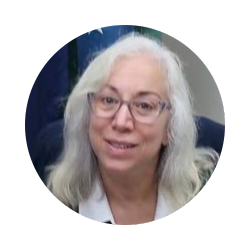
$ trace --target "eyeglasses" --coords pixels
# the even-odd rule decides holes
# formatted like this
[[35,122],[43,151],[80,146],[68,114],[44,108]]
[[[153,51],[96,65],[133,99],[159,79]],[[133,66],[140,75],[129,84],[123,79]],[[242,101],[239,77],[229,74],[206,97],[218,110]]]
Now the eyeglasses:
[[123,104],[127,105],[131,115],[137,121],[143,123],[150,124],[154,123],[162,111],[166,109],[171,109],[171,106],[169,102],[160,100],[157,95],[153,94],[147,94],[141,95],[136,97],[130,101],[121,100],[118,96],[114,94],[98,93],[88,93],[88,100],[91,107],[92,111],[96,116],[104,118],[111,118],[116,114]]

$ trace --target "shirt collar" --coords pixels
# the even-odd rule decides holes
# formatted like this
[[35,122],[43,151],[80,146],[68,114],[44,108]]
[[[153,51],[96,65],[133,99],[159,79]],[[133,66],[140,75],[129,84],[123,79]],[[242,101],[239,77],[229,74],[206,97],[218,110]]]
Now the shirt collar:
[[[111,211],[107,198],[100,183],[96,182],[94,185],[93,191],[87,200],[84,200],[79,203],[79,214],[83,215],[83,216],[96,221],[101,222],[111,222],[112,224],[116,224]],[[159,188],[158,191],[158,195],[155,216],[154,221],[162,218],[165,217],[170,214],[170,210],[168,205],[165,196],[164,196],[161,188]]]

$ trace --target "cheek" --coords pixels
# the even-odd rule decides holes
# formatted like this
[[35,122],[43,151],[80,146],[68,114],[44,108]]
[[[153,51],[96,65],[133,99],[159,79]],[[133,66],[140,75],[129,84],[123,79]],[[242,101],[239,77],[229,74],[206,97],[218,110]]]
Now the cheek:
[[170,118],[168,114],[167,116],[165,116],[163,120],[159,129],[159,131],[162,131],[161,137],[162,139],[162,144],[165,146],[167,146],[169,141],[168,129],[169,123]]
[[93,116],[91,118],[90,116],[89,131],[89,137],[91,145],[95,152],[97,148],[98,150],[101,145],[102,139],[105,134],[105,132],[104,132],[107,125],[107,121],[103,119]]
[[99,126],[99,123],[98,123],[96,118],[94,117],[90,117],[89,128],[89,132],[90,134],[94,133],[94,131],[98,130]]
[[146,140],[148,144],[152,145],[152,149],[154,147],[156,150],[160,149],[162,145],[167,145],[168,141],[167,131],[165,123],[164,124],[160,124],[149,130],[147,134],[145,134],[145,140]]
[[144,134],[144,138],[145,145],[149,150],[156,151],[156,152],[160,149],[163,142],[163,129],[156,126],[158,127],[156,127],[149,129],[142,134]]
[[95,117],[91,117],[90,119],[89,128],[89,135],[91,144],[93,144],[95,140],[96,140],[98,136],[99,137],[101,133],[102,125],[100,121],[96,118]]

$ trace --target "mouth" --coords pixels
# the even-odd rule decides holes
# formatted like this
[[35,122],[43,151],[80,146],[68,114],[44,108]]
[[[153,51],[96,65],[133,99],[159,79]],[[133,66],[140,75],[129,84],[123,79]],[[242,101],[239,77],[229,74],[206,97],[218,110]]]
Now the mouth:
[[120,150],[126,150],[131,149],[136,147],[137,145],[133,143],[123,141],[107,140],[106,140],[107,142],[112,148]]

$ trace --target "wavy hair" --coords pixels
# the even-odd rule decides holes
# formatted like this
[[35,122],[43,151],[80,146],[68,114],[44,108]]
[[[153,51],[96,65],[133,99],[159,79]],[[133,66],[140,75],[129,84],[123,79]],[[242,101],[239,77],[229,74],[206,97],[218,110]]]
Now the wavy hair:
[[66,205],[72,208],[76,208],[81,200],[87,199],[90,194],[94,181],[99,175],[96,157],[91,147],[88,132],[90,116],[90,110],[87,98],[87,92],[98,92],[106,83],[116,60],[122,57],[136,55],[142,53],[147,53],[157,59],[166,73],[167,77],[165,84],[169,94],[169,100],[171,104],[171,117],[167,128],[167,132],[169,136],[169,144],[161,150],[158,169],[159,184],[171,204],[173,211],[177,210],[188,202],[199,192],[207,178],[212,173],[213,169],[217,162],[219,156],[212,149],[196,148],[197,132],[192,109],[192,99],[188,84],[183,73],[182,65],[178,57],[172,52],[161,42],[137,33],[131,33],[119,39],[119,40],[105,50],[100,52],[91,62],[81,77],[70,95],[66,107],[64,117],[65,124],[64,129],[64,144],[63,151],[57,162],[49,168],[50,172],[48,180],[48,187],[57,198]]

